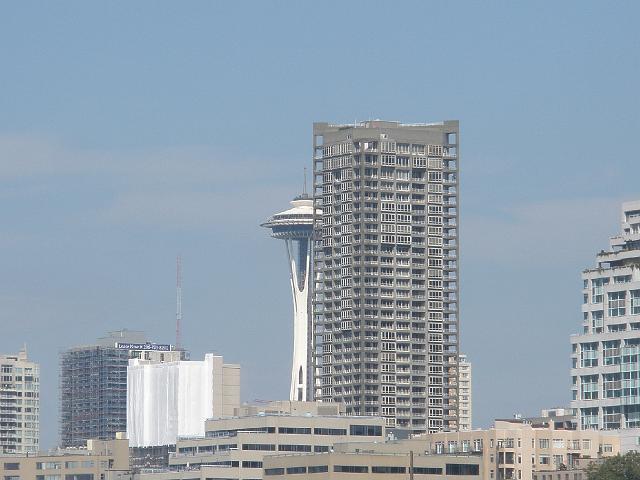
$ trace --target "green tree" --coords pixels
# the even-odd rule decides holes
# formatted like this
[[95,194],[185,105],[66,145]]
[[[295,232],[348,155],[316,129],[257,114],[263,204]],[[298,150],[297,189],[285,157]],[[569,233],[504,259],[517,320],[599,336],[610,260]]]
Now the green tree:
[[640,453],[636,452],[630,452],[624,455],[618,455],[609,458],[599,465],[591,464],[587,471],[589,480],[640,480]]

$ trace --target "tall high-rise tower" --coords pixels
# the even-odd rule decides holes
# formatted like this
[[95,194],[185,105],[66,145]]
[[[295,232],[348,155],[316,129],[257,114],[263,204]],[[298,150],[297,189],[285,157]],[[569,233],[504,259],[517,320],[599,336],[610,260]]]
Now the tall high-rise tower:
[[458,429],[458,162],[459,128],[457,120],[428,124],[407,124],[376,120],[350,125],[314,124],[314,200],[317,238],[314,247],[314,336],[320,349],[315,359],[319,380],[315,398],[346,403],[347,415],[383,415],[387,425],[417,433]]
[[584,429],[640,428],[640,200],[622,204],[621,234],[610,238],[610,249],[597,255],[595,268],[585,269],[582,274],[583,286],[583,333],[571,336],[572,352],[572,407],[576,409],[579,428]]
[[294,314],[294,330],[293,357],[290,390],[290,400],[306,401],[313,399],[312,370],[312,349],[310,303],[311,262],[311,240],[313,232],[313,200],[304,193],[291,201],[292,208],[272,216],[261,226],[271,229],[273,237],[284,240],[286,246],[290,269]]

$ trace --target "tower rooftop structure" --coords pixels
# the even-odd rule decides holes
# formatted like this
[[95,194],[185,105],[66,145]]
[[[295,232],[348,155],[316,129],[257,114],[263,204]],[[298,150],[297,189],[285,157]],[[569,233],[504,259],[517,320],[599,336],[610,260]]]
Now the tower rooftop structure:
[[314,214],[313,199],[304,193],[291,200],[291,208],[271,216],[261,226],[270,229],[272,237],[285,241],[289,263],[294,312],[294,331],[293,360],[291,374],[291,381],[290,400],[295,401],[311,400],[313,392],[311,383],[313,375],[311,371],[312,365],[311,336],[310,282],[311,242],[314,226]]
[[292,208],[286,210],[275,214],[268,218],[266,222],[262,223],[261,226],[272,230],[272,236],[279,239],[294,238],[309,238],[313,230],[313,200],[305,193],[294,198],[291,202]]

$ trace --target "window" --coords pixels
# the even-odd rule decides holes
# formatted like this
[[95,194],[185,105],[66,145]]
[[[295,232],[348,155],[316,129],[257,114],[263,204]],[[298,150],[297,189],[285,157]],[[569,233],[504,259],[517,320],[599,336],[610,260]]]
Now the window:
[[591,312],[592,328],[593,329],[595,333],[601,333],[604,323],[604,311],[600,310],[599,311],[595,311]]
[[19,470],[20,468],[20,463],[15,463],[11,462],[13,463],[4,463],[4,469],[7,470]]
[[602,342],[603,350],[603,365],[611,365],[620,364],[621,359],[620,354],[620,340],[610,340]]
[[617,316],[621,316],[625,315],[625,302],[626,292],[622,291],[617,292],[612,292],[608,293],[608,308],[609,316],[613,317]]
[[[598,399],[598,375],[586,375],[581,377],[581,398],[584,400],[593,400]],[[543,447],[548,449],[548,439],[547,442],[547,447]]]
[[243,444],[242,446],[242,450],[261,451],[275,451],[275,445],[273,444]]
[[269,468],[264,470],[265,475],[271,476],[272,475],[284,475],[285,469],[283,468]]
[[306,428],[284,427],[279,427],[278,429],[278,433],[283,434],[311,434],[311,428]]
[[328,472],[328,466],[326,465],[321,465],[317,466],[309,466],[308,469],[308,473],[323,473]]
[[594,367],[598,365],[598,342],[592,342],[590,343],[584,343],[580,344],[581,348],[581,353],[580,351],[581,359],[581,367]]
[[353,473],[368,473],[368,467],[366,466],[350,465],[334,465],[334,469],[333,470],[334,472]]
[[456,475],[479,476],[479,465],[475,464],[446,464],[446,475]]
[[304,466],[298,466],[296,467],[287,467],[286,469],[286,473],[289,474],[302,474],[306,473],[306,467]]
[[592,280],[592,303],[596,304],[597,303],[603,303],[604,286],[609,283],[609,278],[601,278]]
[[432,467],[413,467],[413,473],[416,474],[437,475],[442,475],[442,468]]
[[[580,409],[581,415],[580,414],[581,422],[581,426],[583,430],[590,429],[599,429],[598,412],[598,408],[596,407],[594,408],[584,408]],[[583,443],[583,450],[585,447]]]
[[310,445],[290,444],[280,444],[278,447],[278,451],[299,452],[311,452],[311,449],[312,450]]
[[406,474],[406,467],[398,466],[372,466],[371,473],[390,474]]
[[631,290],[630,292],[631,304],[631,315],[640,315],[640,290]]
[[382,427],[374,425],[350,425],[350,435],[355,436],[382,436]]
[[261,468],[263,467],[263,463],[260,461],[242,461],[242,468]]

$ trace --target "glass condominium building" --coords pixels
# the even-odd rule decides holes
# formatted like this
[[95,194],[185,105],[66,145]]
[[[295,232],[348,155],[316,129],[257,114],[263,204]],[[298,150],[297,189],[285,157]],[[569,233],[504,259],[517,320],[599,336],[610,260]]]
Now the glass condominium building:
[[459,126],[457,120],[430,124],[412,124],[375,120],[350,125],[314,124],[314,198],[315,216],[313,313],[315,349],[315,380],[316,400],[344,402],[347,414],[383,416],[387,427],[418,433],[458,429],[458,208]]
[[584,429],[612,429],[640,427],[640,200],[622,204],[622,232],[610,239],[610,249],[599,253],[596,258],[596,267],[584,270],[582,274],[583,284],[583,333],[571,336],[572,352],[572,407],[577,410],[579,428]]

